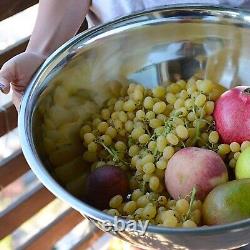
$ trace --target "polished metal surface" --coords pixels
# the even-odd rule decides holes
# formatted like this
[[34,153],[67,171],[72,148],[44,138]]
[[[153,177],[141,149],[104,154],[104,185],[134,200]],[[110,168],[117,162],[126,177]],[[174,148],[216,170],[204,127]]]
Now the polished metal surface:
[[[58,197],[68,203],[102,229],[104,219],[113,222],[114,218],[97,210],[74,197],[55,181],[47,169],[46,161],[38,146],[40,138],[39,131],[39,123],[35,122],[38,102],[52,90],[54,85],[61,85],[69,88],[75,92],[84,91],[86,99],[100,103],[109,97],[110,92],[107,83],[113,80],[119,80],[123,82],[134,81],[141,83],[148,87],[153,87],[181,77],[186,79],[194,75],[210,79],[223,85],[228,88],[235,85],[250,85],[250,14],[244,11],[211,7],[189,6],[177,6],[169,8],[164,8],[146,11],[138,14],[128,16],[78,35],[54,53],[42,66],[24,95],[19,118],[19,131],[24,154],[32,169],[46,187]],[[121,233],[112,233],[144,249],[226,249],[240,247],[250,242],[250,219],[231,224],[193,229],[175,229],[150,226],[145,236],[138,236],[137,232],[125,231]]]

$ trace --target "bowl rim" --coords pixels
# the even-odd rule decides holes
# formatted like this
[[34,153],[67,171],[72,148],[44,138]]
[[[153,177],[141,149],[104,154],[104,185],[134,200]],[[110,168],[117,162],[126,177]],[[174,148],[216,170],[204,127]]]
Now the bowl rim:
[[[81,41],[84,45],[87,41],[90,43],[95,41],[98,36],[101,36],[112,30],[116,30],[122,27],[122,23],[128,26],[137,18],[142,17],[147,14],[151,14],[155,12],[166,13],[170,14],[173,13],[176,15],[182,11],[195,14],[199,13],[203,15],[208,14],[214,17],[218,17],[222,15],[225,17],[234,18],[234,21],[246,24],[250,26],[250,11],[248,11],[241,9],[230,8],[222,6],[217,6],[194,4],[178,4],[174,5],[164,6],[154,8],[124,16],[105,24],[94,27],[77,35],[60,47],[53,53],[48,58],[41,66],[32,79],[22,98],[18,119],[18,129],[23,153],[28,163],[32,170],[45,187],[49,189],[54,195],[62,200],[81,213],[82,215],[101,222],[108,221],[114,224],[114,217],[99,210],[76,198],[61,186],[48,172],[40,160],[34,145],[33,139],[31,136],[32,132],[32,118],[35,108],[36,107],[30,107],[30,99],[40,78],[45,72],[45,71],[59,56],[61,54]],[[207,226],[195,228],[174,228],[162,227],[151,225],[147,227],[147,233],[172,234],[195,234],[193,235],[201,234],[203,235],[225,231],[240,231],[250,227],[250,218],[243,220],[227,224],[212,226]],[[121,220],[127,225],[129,220],[122,218],[118,218]],[[137,224],[136,231],[141,232],[141,227]],[[164,17],[164,19],[168,19],[170,17]],[[27,113],[32,115],[27,117]],[[114,25],[115,29],[111,29]],[[33,108],[33,111],[28,110]]]

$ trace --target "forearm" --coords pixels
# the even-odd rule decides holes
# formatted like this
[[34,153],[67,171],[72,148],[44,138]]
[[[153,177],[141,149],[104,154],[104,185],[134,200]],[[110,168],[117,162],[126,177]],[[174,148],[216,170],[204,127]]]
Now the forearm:
[[39,9],[37,18],[36,22],[30,41],[26,50],[34,53],[42,55],[46,57],[50,54],[69,39],[74,36],[79,29],[88,11],[89,5],[89,0],[40,0],[39,5]]

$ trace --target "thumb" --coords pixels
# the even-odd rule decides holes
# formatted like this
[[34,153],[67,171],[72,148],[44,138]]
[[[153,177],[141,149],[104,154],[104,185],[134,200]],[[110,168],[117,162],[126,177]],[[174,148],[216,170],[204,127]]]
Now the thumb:
[[8,64],[5,64],[0,71],[0,89],[4,94],[8,94],[10,90],[10,84],[13,80],[13,75],[11,71],[8,66]]

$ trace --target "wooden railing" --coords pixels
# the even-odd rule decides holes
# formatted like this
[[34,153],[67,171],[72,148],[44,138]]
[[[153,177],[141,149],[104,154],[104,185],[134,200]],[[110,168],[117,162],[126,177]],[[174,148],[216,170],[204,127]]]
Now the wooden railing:
[[[0,241],[10,234],[42,209],[56,199],[56,197],[40,184],[22,196],[0,213]],[[53,220],[50,224],[46,226],[20,247],[20,249],[43,249],[41,250],[53,249],[54,245],[84,219],[78,212],[70,208]],[[0,191],[28,172],[31,171],[20,149],[16,152],[15,152],[9,157],[0,162]],[[12,16],[38,3],[38,0],[0,0],[0,21]],[[17,113],[13,105],[10,103],[0,109],[0,137],[11,131],[17,127]],[[0,67],[9,59],[19,53],[23,52],[28,42],[28,38],[18,42],[0,53]],[[72,249],[86,249],[104,234],[95,227],[89,234],[78,242]],[[85,21],[80,30],[86,29],[86,22]]]

